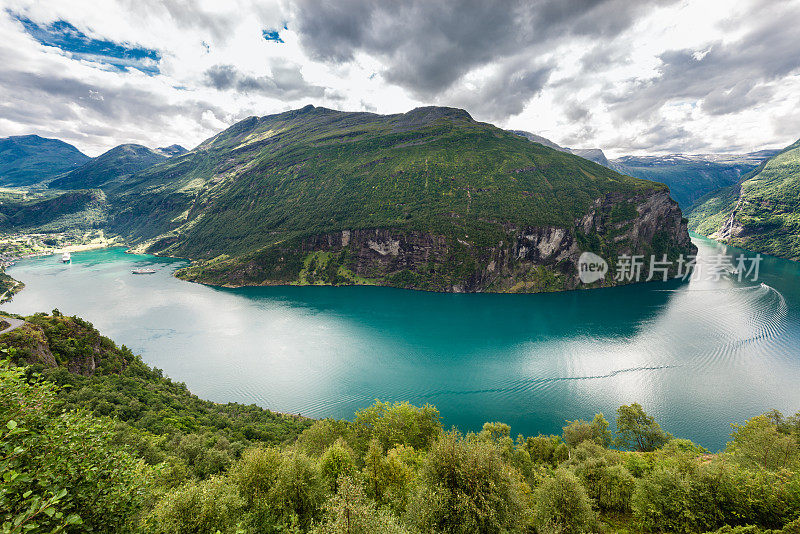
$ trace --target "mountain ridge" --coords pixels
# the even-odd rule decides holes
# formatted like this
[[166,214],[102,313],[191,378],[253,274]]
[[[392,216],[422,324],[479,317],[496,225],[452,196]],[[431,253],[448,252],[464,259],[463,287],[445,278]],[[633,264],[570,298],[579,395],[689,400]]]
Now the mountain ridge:
[[117,208],[112,227],[137,245],[134,250],[190,258],[196,263],[178,274],[188,279],[223,285],[258,285],[278,283],[370,283],[442,291],[540,291],[577,287],[575,263],[579,250],[591,242],[609,256],[620,250],[650,251],[655,234],[663,235],[656,246],[672,253],[691,250],[681,213],[662,185],[626,177],[580,157],[536,145],[487,123],[475,122],[467,112],[453,108],[425,107],[394,115],[339,111],[308,106],[273,115],[250,117],[207,139],[186,155],[167,160],[111,185],[107,192]]
[[99,188],[114,180],[117,180],[165,160],[168,156],[160,152],[138,144],[129,143],[116,146],[97,157],[90,160],[80,167],[57,178],[49,183],[48,187],[54,189],[82,189]]
[[46,138],[32,134],[30,135],[12,136],[0,139],[0,185],[19,186],[32,185],[77,168],[91,159],[75,147],[58,139]]

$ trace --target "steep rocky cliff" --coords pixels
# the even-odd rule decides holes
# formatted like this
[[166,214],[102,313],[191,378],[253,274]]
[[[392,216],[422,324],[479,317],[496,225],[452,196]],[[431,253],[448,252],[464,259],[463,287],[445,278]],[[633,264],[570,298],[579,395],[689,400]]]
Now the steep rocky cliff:
[[[609,194],[595,201],[588,213],[569,226],[520,226],[508,224],[502,226],[501,239],[489,246],[475,246],[466,235],[463,239],[424,231],[395,228],[355,229],[316,235],[280,244],[243,259],[228,259],[200,264],[179,271],[178,276],[184,279],[228,286],[290,284],[370,284],[449,292],[531,292],[556,291],[581,287],[577,263],[582,252],[595,252],[609,262],[610,268],[604,279],[590,285],[596,287],[616,285],[614,277],[618,255],[646,255],[642,281],[648,276],[650,255],[660,260],[665,253],[671,261],[681,254],[689,255],[695,252],[679,208],[665,190],[631,197],[619,194]],[[636,216],[622,218],[620,214],[629,210]]]

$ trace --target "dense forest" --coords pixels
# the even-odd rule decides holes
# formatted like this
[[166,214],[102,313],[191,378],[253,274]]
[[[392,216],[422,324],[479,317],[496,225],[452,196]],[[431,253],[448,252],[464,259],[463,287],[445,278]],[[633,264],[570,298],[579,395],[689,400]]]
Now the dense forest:
[[204,401],[97,332],[90,323],[54,312],[26,317],[27,324],[0,337],[0,471],[0,520],[3,532],[261,533],[266,532],[362,533],[490,533],[673,532],[800,533],[800,414],[788,418],[774,411],[732,426],[731,440],[724,451],[714,455],[692,442],[669,435],[637,404],[619,407],[613,431],[602,413],[589,420],[566,421],[562,435],[513,436],[507,424],[487,422],[479,433],[466,433],[444,428],[436,407],[379,402],[356,413],[352,421],[312,420],[236,404],[220,405]]

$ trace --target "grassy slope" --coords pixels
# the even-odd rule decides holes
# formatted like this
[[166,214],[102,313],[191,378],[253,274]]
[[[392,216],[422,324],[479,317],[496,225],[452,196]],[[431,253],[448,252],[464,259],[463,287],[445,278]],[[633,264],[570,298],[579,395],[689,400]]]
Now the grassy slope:
[[744,177],[740,187],[729,188],[703,199],[689,214],[691,228],[706,235],[715,233],[737,206],[736,222],[743,230],[729,240],[731,244],[749,249],[795,260],[800,259],[800,140],[766,162],[753,172]]
[[585,214],[594,200],[614,191],[627,195],[665,190],[664,186],[625,176],[576,156],[555,151],[485,123],[474,122],[464,111],[448,108],[421,108],[405,114],[386,116],[364,113],[349,113],[310,107],[262,118],[251,117],[213,137],[188,154],[149,168],[108,191],[119,209],[112,230],[135,239],[151,239],[150,251],[197,259],[243,257],[270,246],[308,236],[347,229],[374,228],[417,230],[458,239],[479,247],[495,245],[507,236],[502,224],[573,227],[575,220]]
[[0,230],[48,232],[59,232],[71,230],[84,230],[99,227],[105,223],[107,214],[107,205],[106,196],[101,190],[78,190],[55,195],[42,199],[6,202],[0,205]]

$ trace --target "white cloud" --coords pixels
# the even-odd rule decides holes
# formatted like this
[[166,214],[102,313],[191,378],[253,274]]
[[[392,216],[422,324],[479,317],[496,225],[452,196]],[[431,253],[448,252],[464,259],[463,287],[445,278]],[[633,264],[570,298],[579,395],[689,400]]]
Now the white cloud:
[[[503,30],[476,35],[472,26],[446,35],[435,32],[457,14],[469,25],[471,4],[452,10],[426,2],[392,13],[393,17],[359,20],[366,10],[361,0],[339,3],[342,19],[370,25],[370,34],[336,20],[304,20],[319,3],[134,0],[51,2],[0,0],[0,136],[32,133],[65,139],[93,156],[123,141],[158,146],[178,143],[191,147],[247,115],[265,115],[311,103],[339,109],[398,113],[419,105],[439,104],[465,107],[477,120],[489,120],[501,126],[532,131],[565,145],[602,148],[610,154],[750,150],[785,145],[800,136],[795,113],[800,86],[800,49],[774,50],[780,61],[754,46],[739,62],[736,48],[762,31],[780,46],[782,32],[792,32],[800,22],[800,0],[777,2],[711,0],[652,3],[646,10],[618,0],[597,0],[589,14],[559,15],[549,0],[540,0],[506,17],[482,6],[475,28],[501,22],[515,25],[514,38],[503,43]],[[133,68],[123,71],[85,55],[81,59],[36,41],[11,14],[17,13],[42,26],[63,19],[90,37],[159,51],[158,74],[153,77]],[[222,88],[208,84],[209,70],[229,66],[243,83]],[[417,33],[404,20],[422,13],[433,18]],[[283,43],[266,41],[261,34],[264,29],[278,30]],[[551,22],[559,31],[530,30],[543,21]],[[303,30],[327,27],[327,34],[311,36]],[[331,54],[319,53],[329,41]],[[699,65],[679,63],[685,56]]]

